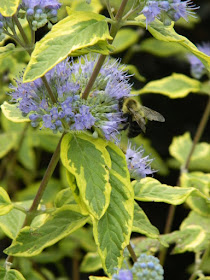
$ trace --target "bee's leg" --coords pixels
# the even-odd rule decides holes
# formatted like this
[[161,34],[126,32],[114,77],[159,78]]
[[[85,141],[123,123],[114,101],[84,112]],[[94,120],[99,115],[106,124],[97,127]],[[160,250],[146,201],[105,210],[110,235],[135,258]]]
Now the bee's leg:
[[129,123],[126,123],[123,127],[118,129],[120,131],[126,130],[129,126]]
[[122,111],[124,99],[124,97],[123,97],[119,99],[119,104],[118,102],[119,108],[119,110]]
[[130,115],[126,113],[127,114],[123,114],[124,120],[125,121],[122,121],[121,125],[122,123],[122,128],[119,129],[119,131],[121,131],[125,130],[129,127],[130,119]]

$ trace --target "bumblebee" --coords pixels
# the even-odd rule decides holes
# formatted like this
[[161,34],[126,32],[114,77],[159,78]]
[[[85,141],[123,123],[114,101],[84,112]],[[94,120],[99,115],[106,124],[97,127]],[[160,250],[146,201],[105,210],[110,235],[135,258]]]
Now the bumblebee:
[[120,101],[119,106],[123,113],[123,115],[126,119],[125,124],[125,126],[121,129],[124,130],[128,129],[128,135],[127,133],[128,138],[133,138],[139,135],[143,130],[144,134],[146,130],[146,119],[150,120],[151,121],[155,121],[164,122],[165,118],[159,113],[147,107],[140,105],[139,102],[132,98],[124,98]]

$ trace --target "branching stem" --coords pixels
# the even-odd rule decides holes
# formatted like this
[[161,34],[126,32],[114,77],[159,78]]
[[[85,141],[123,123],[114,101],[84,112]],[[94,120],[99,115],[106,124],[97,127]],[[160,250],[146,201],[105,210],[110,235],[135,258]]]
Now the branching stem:
[[[29,53],[30,56],[32,53],[32,51],[29,47],[28,49],[29,42],[27,37],[17,17],[17,15],[14,15],[13,17],[16,24],[19,30],[21,35],[23,38],[25,45],[23,45],[24,49]],[[56,103],[57,101],[49,84],[45,76],[41,77],[41,78],[46,88],[50,98],[53,103]]]
[[189,153],[187,159],[183,168],[183,170],[187,170],[189,166],[190,160],[195,149],[196,145],[199,141],[203,132],[208,121],[208,120],[210,113],[210,97],[209,97],[206,108],[205,109],[204,113],[200,122],[194,138],[193,140],[193,144]]
[[137,260],[137,257],[131,245],[131,243],[129,243],[129,246],[128,244],[127,248],[130,254],[133,261],[134,262],[138,261]]
[[16,35],[12,35],[12,34],[5,30],[4,29],[4,33],[8,35],[10,37],[18,44],[23,48],[25,49],[25,45],[24,44]]
[[110,18],[113,20],[114,20],[114,16],[111,8],[110,1],[108,0],[106,0],[106,6],[109,13]]
[[137,1],[136,0],[134,4],[133,2],[133,6],[131,10],[129,11],[128,12],[123,18],[123,20],[125,20],[138,10],[140,9],[140,5],[138,5],[135,7]]
[[[35,213],[37,209],[42,197],[45,190],[53,172],[54,172],[56,166],[59,160],[60,156],[60,146],[62,139],[65,134],[66,133],[63,133],[60,139],[55,151],[45,172],[44,176],[42,180],[39,188],[31,206],[26,215],[25,221],[24,222],[22,226],[22,228],[26,226],[30,226],[31,223],[35,215]],[[13,256],[9,255],[6,260],[6,264],[9,264],[13,262]]]
[[203,254],[202,258],[200,259],[198,263],[195,264],[195,270],[194,272],[189,279],[190,280],[195,280],[198,275],[198,272],[201,267],[206,259],[208,258],[210,251],[210,247],[209,245]]
[[16,13],[13,17],[14,21],[18,28],[18,30],[19,30],[22,37],[24,41],[27,46],[29,45],[29,42],[27,37],[18,19],[17,14]]
[[[84,91],[82,95],[83,100],[84,99],[87,99],[91,89],[97,77],[104,62],[106,58],[106,56],[104,55],[100,55],[100,56],[92,74]],[[117,33],[121,26],[121,21],[123,14],[124,11],[127,4],[128,0],[122,0],[121,6],[120,7],[115,17],[115,24],[112,24],[110,30],[110,34],[114,40],[115,37]]]
[[44,192],[51,177],[55,169],[60,157],[60,148],[61,142],[65,134],[64,132],[61,137],[54,153],[53,154],[49,164],[45,172],[45,173],[35,197],[26,217],[24,222],[23,227],[31,224],[33,218],[33,214],[37,209],[42,197]]
[[54,103],[58,102],[57,101],[55,97],[49,84],[45,76],[42,76],[41,78],[43,83],[45,86],[47,90],[52,102]]
[[[185,171],[188,170],[191,158],[196,146],[196,145],[199,141],[205,128],[209,118],[210,112],[210,98],[209,96],[207,104],[202,117],[198,126],[196,133],[194,137],[192,146],[185,162],[182,168],[181,169],[180,175],[178,179],[177,185],[180,185],[180,179],[183,172],[187,172]],[[174,219],[176,206],[172,205],[170,205],[168,215],[166,222],[165,228],[164,230],[164,234],[171,232],[171,230],[172,224]],[[160,252],[159,257],[161,265],[163,265],[165,261],[165,258],[167,253],[167,249],[165,248]]]
[[84,91],[82,95],[83,100],[84,99],[87,99],[91,89],[97,77],[104,62],[106,58],[106,56],[104,55],[100,55],[100,56],[96,65],[92,74]]

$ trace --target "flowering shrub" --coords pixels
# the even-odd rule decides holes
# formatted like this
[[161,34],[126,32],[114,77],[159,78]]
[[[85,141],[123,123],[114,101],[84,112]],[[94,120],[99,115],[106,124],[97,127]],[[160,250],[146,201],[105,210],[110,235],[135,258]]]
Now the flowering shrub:
[[[208,279],[209,241],[209,223],[210,145],[205,142],[198,143],[201,138],[208,120],[210,109],[209,100],[192,141],[188,131],[182,135],[174,137],[169,147],[170,160],[163,160],[147,137],[155,131],[155,127],[150,126],[150,121],[156,122],[156,128],[162,131],[169,121],[167,113],[144,106],[144,95],[159,93],[170,98],[183,98],[191,92],[209,95],[210,44],[206,42],[196,45],[175,31],[174,24],[183,24],[182,19],[188,24],[197,18],[196,11],[200,8],[192,1],[170,0],[166,1],[134,0],[103,0],[73,0],[65,1],[51,0],[9,0],[0,2],[0,74],[1,99],[0,201],[0,236],[3,248],[0,270],[0,279],[34,280],[47,279],[68,280],[70,274],[64,260],[73,263],[73,279],[79,279],[79,261],[81,271],[90,274],[102,269],[101,276],[89,276],[90,280],[110,279],[115,280],[160,280],[174,277],[180,279],[176,268],[169,273],[167,265],[172,256],[166,251],[173,245],[173,253],[195,253],[195,263],[189,280]],[[172,55],[180,57],[189,66],[192,78],[178,73],[149,82],[141,74],[141,68],[136,61],[141,50],[165,57]],[[169,204],[169,212],[163,234],[151,222],[141,207],[155,205],[155,211],[162,221],[156,202]],[[172,232],[175,206],[184,203],[188,208],[188,214]],[[167,185],[167,176],[172,169],[179,169],[180,173],[176,182]],[[162,133],[156,133],[153,139],[162,141]],[[161,108],[161,102],[155,102],[154,107]],[[123,51],[123,55],[117,59],[116,55]],[[154,67],[148,61],[149,70]],[[181,123],[176,120],[176,129]],[[149,32],[153,38],[146,38]],[[179,113],[174,113],[174,120]]]

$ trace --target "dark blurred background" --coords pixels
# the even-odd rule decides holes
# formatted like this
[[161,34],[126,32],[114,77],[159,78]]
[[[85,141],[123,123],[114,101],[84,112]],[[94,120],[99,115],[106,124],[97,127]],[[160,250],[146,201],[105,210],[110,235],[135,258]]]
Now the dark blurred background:
[[[193,138],[205,108],[208,100],[208,96],[190,93],[187,97],[178,99],[170,99],[162,95],[152,94],[146,94],[141,96],[142,104],[148,107],[153,108],[162,114],[166,120],[165,124],[153,122],[148,123],[146,137],[150,138],[154,147],[165,161],[169,158],[169,153],[168,148],[171,143],[173,137],[184,134],[188,130],[192,137]],[[141,74],[146,77],[148,81],[162,78],[168,76],[173,73],[182,73],[190,77],[190,65],[185,61],[180,60],[175,57],[164,58],[151,55],[147,53],[140,53],[135,55],[130,63],[135,64],[138,68]],[[193,29],[187,29],[179,25],[175,25],[175,29],[179,34],[187,37],[192,42],[197,45],[203,42],[210,42],[210,0],[202,0],[200,1],[192,1],[201,8],[197,12],[201,20],[195,25]],[[176,255],[169,255],[173,248],[169,248],[164,268],[166,280],[184,280],[190,278],[186,270],[190,264],[194,262],[194,253],[187,253]],[[145,211],[153,225],[157,226],[162,234],[168,213],[169,206],[162,203],[140,203],[140,205]],[[183,220],[187,215],[189,211],[183,204],[176,208],[176,212],[172,230],[177,230]],[[160,181],[173,186],[177,184],[177,180],[179,175],[179,171],[175,169],[170,169],[169,175],[162,177],[156,173],[155,177]],[[210,120],[201,138],[200,142],[209,142],[210,138]],[[144,36],[150,37],[149,31]],[[202,77],[203,82],[208,77]]]

